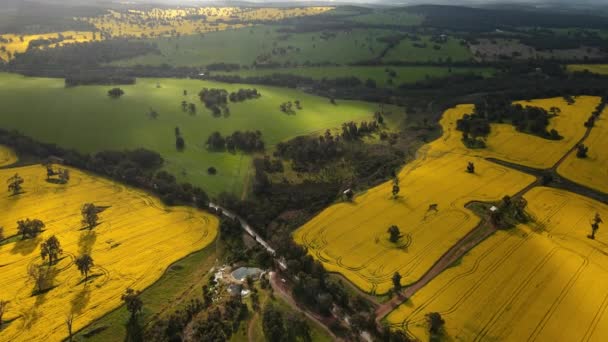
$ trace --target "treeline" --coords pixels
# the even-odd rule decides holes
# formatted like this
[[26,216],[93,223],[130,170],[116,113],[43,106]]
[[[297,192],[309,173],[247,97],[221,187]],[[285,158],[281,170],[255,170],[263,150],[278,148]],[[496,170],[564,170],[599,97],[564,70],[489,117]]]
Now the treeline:
[[134,41],[123,39],[110,39],[108,40],[68,44],[58,47],[50,49],[29,49],[22,53],[16,53],[13,60],[9,61],[9,66],[13,68],[36,68],[40,69],[52,67],[66,67],[75,68],[92,67],[118,60],[131,58],[142,55],[156,53],[161,53],[156,45],[141,41]]
[[64,82],[66,87],[72,87],[80,85],[132,85],[136,83],[136,78],[132,76],[117,74],[108,74],[103,72],[91,71],[93,72],[77,73],[71,73],[65,76]]
[[229,96],[229,100],[232,102],[241,102],[250,99],[254,99],[258,98],[262,95],[258,93],[257,89],[240,89],[236,92],[231,92]]
[[230,136],[223,137],[220,132],[213,132],[208,138],[206,144],[210,150],[220,151],[223,150],[227,150],[234,153],[237,150],[249,153],[263,151],[265,147],[262,137],[262,133],[258,130],[254,131],[243,131],[245,132],[237,131],[233,132]]
[[30,156],[43,160],[52,156],[61,159],[63,164],[105,176],[122,183],[141,188],[159,196],[166,205],[183,204],[193,205],[202,208],[207,208],[209,200],[205,191],[188,183],[178,183],[175,177],[167,172],[160,170],[164,162],[163,158],[158,153],[144,149],[138,149],[130,151],[104,151],[93,154],[83,154],[71,149],[62,148],[52,144],[38,142],[18,132],[0,129],[0,145],[4,145],[13,149],[20,155]]

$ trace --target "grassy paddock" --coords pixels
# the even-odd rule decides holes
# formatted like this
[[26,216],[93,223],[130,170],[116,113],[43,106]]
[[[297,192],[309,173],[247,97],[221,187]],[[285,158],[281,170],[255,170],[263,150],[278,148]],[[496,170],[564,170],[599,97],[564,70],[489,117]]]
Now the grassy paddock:
[[[455,67],[415,66],[398,67],[392,66],[362,66],[360,67],[308,67],[288,68],[266,69],[255,69],[243,70],[232,72],[216,72],[212,74],[233,75],[238,75],[242,77],[263,76],[275,74],[287,74],[314,78],[312,79],[320,80],[324,78],[331,79],[342,77],[356,77],[364,82],[368,79],[374,80],[378,86],[397,86],[404,83],[412,83],[430,78],[439,78],[448,76],[452,74],[458,74],[471,73],[480,74],[486,77],[490,77],[494,74],[494,70],[490,68]],[[391,70],[396,72],[396,76],[391,78],[386,70]],[[388,82],[392,78],[392,85]]]
[[[465,61],[472,60],[473,56],[467,46],[461,45],[459,39],[455,37],[447,37],[447,41],[443,43],[438,43],[431,41],[431,36],[421,36],[420,40],[416,41],[409,39],[404,39],[395,47],[389,51],[383,60],[388,61],[424,62],[434,62],[445,61],[449,58],[453,61]],[[421,44],[425,47],[417,47],[413,44]],[[435,49],[436,45],[440,49]]]
[[[207,281],[206,275],[214,264],[217,255],[215,245],[211,245],[205,249],[195,252],[171,265],[160,279],[142,292],[141,297],[144,304],[144,309],[141,321],[146,324],[156,317],[168,315],[185,305],[191,299],[201,296],[201,288]],[[118,341],[124,339],[126,331],[125,325],[129,318],[129,314],[124,305],[94,322],[76,334],[76,340],[86,339],[88,341]]]
[[377,41],[377,38],[389,35],[390,31],[383,30],[357,29],[350,31],[338,31],[333,35],[320,32],[300,33],[284,33],[277,31],[285,27],[275,26],[258,26],[253,27],[178,37],[154,38],[145,41],[157,44],[161,52],[160,55],[145,55],[122,61],[114,62],[115,65],[130,66],[139,64],[146,65],[160,65],[164,63],[174,66],[202,66],[214,63],[231,63],[245,65],[261,64],[270,62],[283,64],[287,62],[302,64],[306,62],[315,63],[327,62],[341,64],[372,59],[378,56],[386,46],[386,43]]
[[[136,85],[120,86],[126,93],[119,99],[112,99],[107,96],[108,86],[84,86],[65,88],[62,79],[30,78],[12,74],[0,74],[0,100],[6,109],[0,117],[0,126],[7,129],[16,129],[39,140],[89,153],[111,149],[131,149],[143,147],[159,152],[166,160],[165,168],[177,176],[180,181],[187,181],[200,186],[212,194],[227,191],[240,194],[243,190],[251,159],[249,155],[207,151],[205,144],[208,137],[215,130],[227,135],[237,130],[260,130],[267,147],[295,136],[320,131],[337,126],[346,121],[371,120],[377,104],[353,101],[339,101],[334,106],[325,98],[310,95],[294,90],[271,87],[254,86],[262,94],[262,98],[229,105],[231,114],[227,117],[214,118],[198,98],[197,93],[204,87],[225,89],[229,91],[254,87],[250,85],[238,85],[182,79],[138,79]],[[278,109],[282,102],[300,100],[304,108],[293,115],[286,115]],[[180,153],[175,147],[174,127],[179,127],[186,143],[186,149]],[[196,103],[198,110],[195,116],[181,111],[181,100]],[[207,169],[212,166],[218,170],[218,174],[213,176],[207,173]],[[150,109],[161,114],[154,120],[149,118]],[[187,90],[188,95],[183,97],[183,90]]]

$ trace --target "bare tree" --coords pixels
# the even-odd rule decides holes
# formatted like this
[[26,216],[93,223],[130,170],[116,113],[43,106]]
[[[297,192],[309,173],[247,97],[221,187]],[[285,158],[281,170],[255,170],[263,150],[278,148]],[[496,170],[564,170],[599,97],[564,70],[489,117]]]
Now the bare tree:
[[73,332],[72,330],[74,318],[74,314],[71,312],[66,315],[66,317],[65,321],[68,331],[68,341],[72,342]]

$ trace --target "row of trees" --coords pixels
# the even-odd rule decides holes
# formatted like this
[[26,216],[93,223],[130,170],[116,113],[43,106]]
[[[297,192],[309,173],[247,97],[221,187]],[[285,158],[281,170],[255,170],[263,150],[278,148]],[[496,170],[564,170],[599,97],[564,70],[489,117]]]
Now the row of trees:
[[217,151],[225,149],[232,152],[237,151],[237,150],[249,153],[263,151],[265,147],[262,138],[262,133],[259,131],[243,131],[245,132],[237,131],[233,132],[230,136],[223,137],[220,133],[216,131],[209,136],[206,143],[209,149]]
[[257,89],[253,88],[254,89],[240,89],[236,92],[231,92],[229,96],[229,100],[232,102],[241,102],[250,99],[256,99],[262,96],[258,93]]

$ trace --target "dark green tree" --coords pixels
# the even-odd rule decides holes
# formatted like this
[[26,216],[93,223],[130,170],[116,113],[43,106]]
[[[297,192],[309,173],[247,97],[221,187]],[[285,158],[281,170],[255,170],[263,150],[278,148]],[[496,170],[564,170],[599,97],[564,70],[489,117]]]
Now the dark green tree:
[[9,178],[7,182],[8,184],[8,191],[15,195],[19,194],[21,192],[24,181],[22,177],[21,177],[17,174],[15,174],[15,175]]
[[596,213],[594,218],[592,221],[591,225],[592,231],[591,235],[587,236],[591,239],[595,239],[595,235],[601,223],[603,223],[603,221],[601,218],[599,213]]
[[61,245],[58,239],[53,235],[43,242],[40,247],[41,251],[41,256],[44,261],[48,256],[48,265],[50,266],[56,263],[59,257],[63,252]]
[[471,173],[471,174],[475,173],[475,166],[473,162],[468,162],[467,168],[466,169],[467,173]]
[[122,89],[118,88],[114,88],[108,91],[108,96],[110,96],[112,98],[119,98],[124,95],[124,91]]
[[22,234],[22,239],[26,239],[24,238],[29,237],[35,238],[45,227],[45,224],[41,220],[37,219],[29,220],[31,219],[24,219],[26,220],[21,220],[17,222],[18,228],[18,234]]
[[399,179],[396,177],[394,177],[393,180],[392,195],[394,199],[396,199],[400,191],[399,183]]
[[431,336],[431,341],[439,340],[440,339],[445,322],[440,313],[436,312],[432,312],[425,315],[427,321],[429,332]]
[[398,273],[400,272],[395,272],[392,278],[393,287],[393,291],[398,294],[401,290],[402,289],[401,282],[402,276]]
[[98,215],[99,209],[92,203],[88,203],[84,204],[81,210],[82,218],[82,224],[89,229],[91,229],[95,227],[98,223],[98,219],[99,219]]
[[86,281],[88,277],[88,274],[91,269],[94,265],[94,262],[91,256],[87,254],[84,254],[80,256],[75,260],[75,263],[77,267],[80,272],[85,278],[84,280]]
[[395,243],[400,239],[401,235],[399,228],[395,225],[393,225],[388,228],[389,238],[390,242]]

